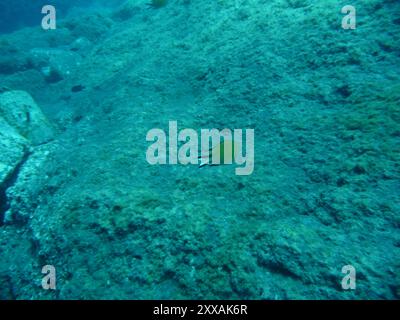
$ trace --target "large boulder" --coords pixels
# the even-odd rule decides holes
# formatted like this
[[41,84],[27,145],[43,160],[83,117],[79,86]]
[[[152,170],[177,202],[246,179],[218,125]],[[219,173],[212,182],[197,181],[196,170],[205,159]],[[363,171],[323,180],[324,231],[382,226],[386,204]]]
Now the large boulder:
[[31,50],[30,49],[29,62],[34,68],[42,73],[48,83],[55,83],[60,81],[66,78],[75,70],[81,65],[82,58],[79,54],[70,50],[65,49],[45,48],[35,48]]
[[143,9],[141,7],[137,0],[127,0],[120,6],[115,11],[112,16],[113,19],[122,21],[131,19],[132,18]]
[[0,116],[0,189],[3,184],[10,176],[18,165],[23,159],[27,151],[27,148],[29,144],[29,141],[23,137]]
[[[47,142],[53,138],[53,129],[46,117],[30,95],[24,91],[10,91],[0,94],[0,117],[21,136],[30,141],[33,146]],[[8,129],[9,132],[12,129]]]

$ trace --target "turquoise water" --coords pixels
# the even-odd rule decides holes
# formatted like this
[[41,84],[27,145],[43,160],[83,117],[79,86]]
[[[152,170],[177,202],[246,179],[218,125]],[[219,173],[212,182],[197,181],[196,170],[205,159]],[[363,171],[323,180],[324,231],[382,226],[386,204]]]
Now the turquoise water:
[[[0,0],[0,196],[0,299],[400,299],[400,201],[400,109],[400,2],[378,0],[360,1],[252,0],[243,1],[169,0],[157,5],[146,0],[84,2],[56,1],[56,30],[42,29],[41,1],[30,1],[31,7],[21,0],[12,5]],[[226,129],[254,130],[254,143],[241,150],[254,170],[239,176],[235,169],[245,166],[237,163],[198,167],[198,156],[208,158],[201,147],[201,129]],[[181,148],[188,140],[177,142],[177,136],[184,129],[192,129],[194,146],[190,154],[193,164],[174,163],[173,146]],[[163,131],[166,163],[152,164],[147,155],[155,140],[145,138],[155,128]],[[351,22],[341,8],[350,4],[356,9],[355,29],[343,29]],[[44,266],[54,266],[56,288],[46,290],[48,271],[41,272]],[[162,162],[164,150],[160,147],[154,157]],[[177,122],[176,135],[169,124]]]

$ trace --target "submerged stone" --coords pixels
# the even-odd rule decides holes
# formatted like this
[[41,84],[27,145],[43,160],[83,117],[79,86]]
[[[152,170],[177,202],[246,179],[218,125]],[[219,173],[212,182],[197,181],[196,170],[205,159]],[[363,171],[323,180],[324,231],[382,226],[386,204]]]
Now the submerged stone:
[[36,70],[40,71],[45,78],[47,82],[52,83],[58,82],[68,77],[72,72],[74,70],[79,67],[81,62],[82,58],[78,53],[68,50],[59,49],[41,48],[35,48],[30,51],[30,55],[29,59],[30,63]]
[[53,129],[46,117],[30,95],[24,91],[9,91],[4,93],[0,94],[0,115],[8,125],[20,135],[31,142],[34,145],[45,143],[53,138]]
[[27,147],[29,145],[29,141],[23,137],[12,127],[0,116],[0,187],[13,171],[23,158]]

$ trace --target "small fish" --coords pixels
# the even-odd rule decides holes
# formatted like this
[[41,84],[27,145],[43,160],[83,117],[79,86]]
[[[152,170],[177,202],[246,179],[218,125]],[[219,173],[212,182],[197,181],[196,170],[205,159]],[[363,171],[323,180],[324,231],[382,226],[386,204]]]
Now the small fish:
[[152,0],[151,3],[146,4],[148,5],[148,6],[156,9],[159,8],[163,7],[167,4],[167,0]]
[[85,86],[84,86],[80,84],[78,85],[76,85],[71,88],[71,92],[76,93],[81,91],[85,89]]
[[[239,144],[231,140],[227,140],[225,141],[221,142],[214,147],[209,149],[209,150],[201,153],[203,154],[198,157],[200,160],[199,168],[208,165],[212,166],[226,164],[232,164],[235,160],[240,151]],[[225,151],[227,152],[225,155]]]

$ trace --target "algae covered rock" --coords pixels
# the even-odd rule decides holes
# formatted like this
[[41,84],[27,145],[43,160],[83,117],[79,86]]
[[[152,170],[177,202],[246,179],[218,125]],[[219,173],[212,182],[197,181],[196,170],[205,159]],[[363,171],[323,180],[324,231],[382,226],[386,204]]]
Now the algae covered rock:
[[89,52],[93,45],[93,44],[90,40],[85,37],[79,37],[73,41],[69,47],[70,50],[74,52],[76,52],[83,55],[83,56]]
[[132,18],[137,14],[140,12],[141,8],[137,1],[129,0],[127,0],[120,6],[115,11],[112,16],[113,19],[124,21],[124,20],[128,20]]
[[0,38],[0,74],[7,75],[13,74],[19,72],[24,71],[30,68],[29,62],[25,54],[21,51],[9,41]]
[[29,142],[23,137],[0,116],[0,187],[4,182],[14,170],[17,165],[21,162],[25,154]]
[[34,145],[44,143],[52,139],[53,135],[53,129],[52,127],[39,107],[28,93],[24,91],[10,91],[0,94],[0,115],[8,125],[8,132],[12,132],[10,128],[11,127],[20,135],[31,142]]
[[81,62],[82,58],[78,53],[68,50],[61,49],[47,48],[35,48],[30,51],[29,61],[32,66],[43,74],[47,82],[54,83],[62,80],[68,77],[72,72],[74,70],[79,67]]

